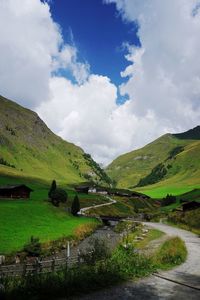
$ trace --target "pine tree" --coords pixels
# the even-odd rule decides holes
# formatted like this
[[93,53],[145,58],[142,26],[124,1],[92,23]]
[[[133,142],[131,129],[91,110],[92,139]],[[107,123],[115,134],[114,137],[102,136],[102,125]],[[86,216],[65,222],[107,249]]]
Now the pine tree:
[[53,180],[49,191],[48,193],[48,197],[51,198],[53,192],[56,190],[57,186],[56,182],[57,181]]
[[71,210],[71,212],[75,217],[77,214],[80,210],[80,204],[78,196],[76,195],[74,198],[74,199],[72,203]]

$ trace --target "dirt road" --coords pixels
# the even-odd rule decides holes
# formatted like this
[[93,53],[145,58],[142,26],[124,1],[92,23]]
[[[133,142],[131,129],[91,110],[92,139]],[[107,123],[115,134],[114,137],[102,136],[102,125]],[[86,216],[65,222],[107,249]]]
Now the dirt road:
[[80,209],[80,213],[81,215],[85,215],[85,212],[88,210],[101,207],[105,206],[109,206],[116,203],[117,201],[107,196],[104,198],[106,198],[111,202],[101,204],[95,205],[88,207],[82,208]]
[[110,299],[115,300],[129,300],[133,299],[140,300],[157,300],[159,299],[182,300],[186,299],[191,300],[200,300],[200,238],[192,233],[160,223],[146,223],[144,224],[160,230],[171,236],[179,236],[184,240],[188,251],[188,257],[186,262],[180,266],[172,270],[158,273],[137,282],[130,281],[121,285],[78,298],[73,299],[92,300],[90,299],[99,300],[106,300]]

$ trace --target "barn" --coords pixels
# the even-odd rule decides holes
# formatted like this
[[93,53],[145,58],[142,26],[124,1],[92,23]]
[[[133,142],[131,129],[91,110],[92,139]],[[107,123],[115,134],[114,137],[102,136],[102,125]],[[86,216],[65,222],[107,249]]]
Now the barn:
[[191,210],[195,209],[200,208],[200,203],[195,201],[192,201],[182,204],[182,210],[185,211]]
[[25,185],[23,184],[19,185],[14,185],[0,186],[0,198],[15,199],[17,199],[21,198],[26,199],[30,198],[30,194],[33,190]]

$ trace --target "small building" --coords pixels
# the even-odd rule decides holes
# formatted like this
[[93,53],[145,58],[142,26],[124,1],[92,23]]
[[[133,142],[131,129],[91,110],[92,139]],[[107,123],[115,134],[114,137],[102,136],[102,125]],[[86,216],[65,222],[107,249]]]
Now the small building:
[[195,201],[192,201],[182,204],[182,211],[186,211],[195,209],[200,208],[200,203]]
[[0,198],[15,199],[17,199],[21,198],[26,199],[30,198],[30,194],[33,190],[25,185],[23,184],[19,185],[14,185],[0,186]]
[[75,186],[75,191],[79,193],[83,193],[88,194],[89,188],[90,188],[89,185],[78,185],[80,186]]
[[97,193],[97,189],[94,187],[90,187],[88,191],[90,193]]

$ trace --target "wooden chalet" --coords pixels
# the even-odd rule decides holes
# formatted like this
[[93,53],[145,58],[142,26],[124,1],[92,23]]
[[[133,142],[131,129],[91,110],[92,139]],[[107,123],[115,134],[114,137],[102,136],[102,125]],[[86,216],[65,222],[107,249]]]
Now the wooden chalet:
[[194,210],[195,209],[200,208],[200,203],[196,201],[189,201],[191,202],[183,203],[182,206],[182,211]]
[[30,198],[30,194],[33,190],[25,185],[23,184],[19,185],[14,185],[0,186],[0,198],[15,199],[17,199],[21,198],[26,199]]
[[90,186],[88,185],[78,185],[80,186],[75,186],[75,191],[79,193],[83,193],[88,194],[88,193]]

